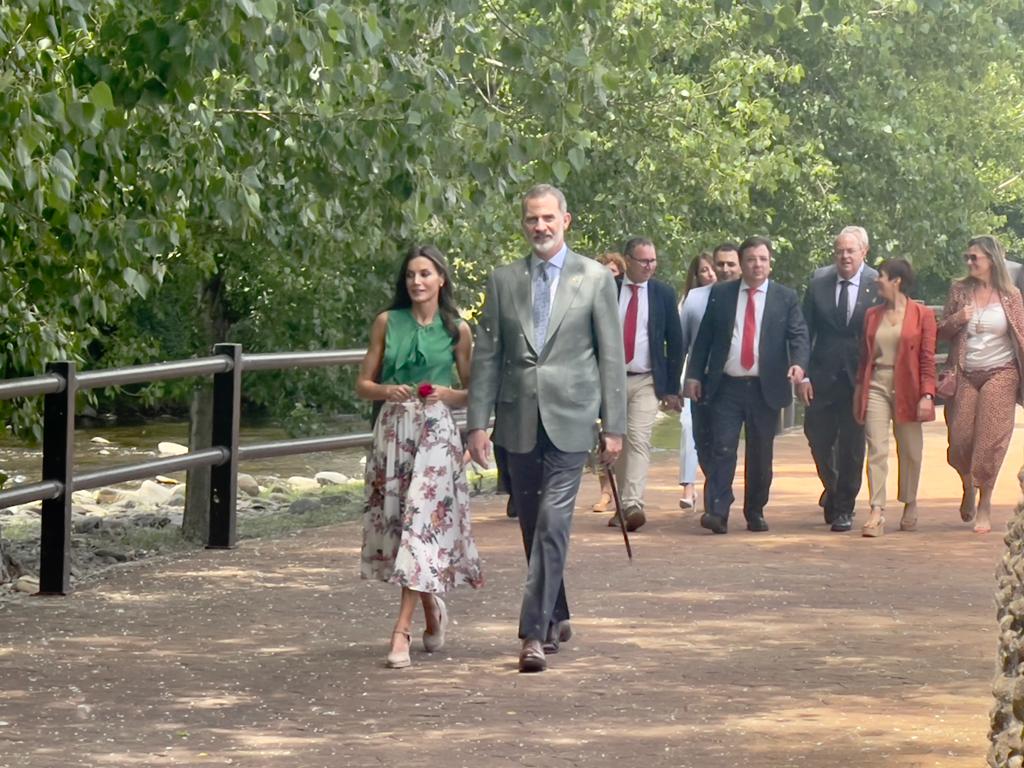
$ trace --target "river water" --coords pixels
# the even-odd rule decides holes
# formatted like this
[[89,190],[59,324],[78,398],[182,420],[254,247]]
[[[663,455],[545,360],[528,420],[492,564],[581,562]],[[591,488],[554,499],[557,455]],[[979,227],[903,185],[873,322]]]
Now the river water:
[[[107,468],[149,460],[157,457],[157,444],[166,441],[188,445],[188,422],[157,419],[143,424],[76,427],[74,458],[76,471]],[[336,471],[355,478],[362,478],[361,460],[365,455],[365,449],[359,448],[330,452],[321,452],[242,462],[241,471],[258,476],[275,476],[284,478],[295,475],[310,477],[321,471]],[[0,471],[8,475],[7,488],[17,483],[34,482],[40,479],[42,455],[41,449],[5,434],[0,440]],[[290,435],[280,426],[259,422],[241,425],[241,441],[243,445],[289,439]],[[331,434],[348,434],[367,431],[365,419],[333,424]],[[91,442],[95,436],[111,441],[107,445]],[[184,472],[172,474],[177,479],[184,479]]]
[[[76,428],[74,458],[76,471],[102,469],[149,460],[157,457],[157,444],[166,441],[188,445],[188,421],[156,419],[143,424],[87,426]],[[311,478],[319,471],[335,471],[357,479],[362,479],[362,462],[366,449],[356,448],[330,452],[321,452],[241,462],[240,471],[259,477],[273,476],[283,478],[297,475]],[[5,486],[40,480],[42,450],[5,434],[0,439],[0,468],[9,478]],[[263,422],[243,423],[241,430],[241,445],[289,439],[290,435],[280,426]],[[657,421],[653,437],[654,452],[678,451],[679,424],[676,418],[663,415]],[[353,419],[332,424],[330,433],[338,435],[367,432],[366,420]],[[93,443],[94,436],[104,438],[109,444]],[[171,474],[175,479],[184,480],[185,472]]]

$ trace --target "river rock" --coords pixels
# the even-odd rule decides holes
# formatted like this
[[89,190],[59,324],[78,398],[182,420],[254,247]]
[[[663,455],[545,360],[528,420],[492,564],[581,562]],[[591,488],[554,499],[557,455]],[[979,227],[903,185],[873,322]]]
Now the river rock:
[[126,554],[122,552],[114,550],[102,548],[94,549],[94,554],[98,557],[110,559],[119,562],[125,562],[128,558]]
[[169,485],[173,486],[179,484],[179,481],[173,478],[163,475],[158,475],[153,479],[158,483],[165,485]]
[[99,436],[95,436],[90,439],[90,443],[104,445],[110,445],[111,441],[103,437]]
[[296,500],[289,505],[288,513],[297,515],[320,510],[323,505],[319,499],[308,497],[304,497]]
[[29,576],[21,576],[15,583],[15,589],[20,592],[28,594],[33,594],[39,591],[39,582],[37,578]]
[[179,484],[173,488],[172,493],[166,503],[167,505],[179,507],[184,505],[187,492],[187,486],[183,484]]
[[107,456],[111,455],[111,451],[110,451],[106,449],[102,449],[98,451],[98,455]]
[[167,456],[178,456],[186,454],[189,450],[186,446],[176,443],[168,441],[158,442],[158,455],[166,457]]
[[95,515],[85,515],[74,520],[72,527],[73,531],[80,534],[99,529],[103,519],[102,517]]
[[101,504],[109,504],[114,503],[123,498],[124,494],[121,492],[112,488],[105,487],[98,490],[95,495],[95,502]]
[[135,525],[141,527],[160,528],[165,527],[170,523],[170,519],[166,514],[152,513],[148,513],[134,516],[130,521]]
[[107,518],[102,520],[100,526],[100,530],[106,531],[111,533],[123,531],[126,527],[123,520],[114,518]]
[[250,496],[258,496],[260,492],[260,486],[253,476],[240,472],[237,476],[237,485],[238,491],[242,492]]
[[315,479],[321,486],[346,484],[351,482],[351,478],[339,472],[329,471],[322,471],[315,474]]
[[106,516],[108,511],[107,507],[101,505],[89,503],[84,503],[79,505],[82,512],[82,514],[91,515]]
[[135,498],[139,503],[151,505],[157,505],[165,503],[170,499],[173,493],[172,489],[151,480],[145,480],[135,494]]
[[293,491],[300,492],[316,491],[320,489],[320,484],[316,479],[300,476],[290,476],[286,481]]
[[76,491],[72,493],[72,502],[79,504],[95,503],[95,494],[90,491]]

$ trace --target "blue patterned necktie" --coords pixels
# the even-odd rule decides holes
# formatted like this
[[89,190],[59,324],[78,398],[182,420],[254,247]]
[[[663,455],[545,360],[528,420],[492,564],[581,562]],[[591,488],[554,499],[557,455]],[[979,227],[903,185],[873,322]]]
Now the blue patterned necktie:
[[542,349],[546,338],[550,306],[550,297],[548,273],[548,263],[542,261],[537,267],[533,280],[533,317],[535,346],[538,351]]

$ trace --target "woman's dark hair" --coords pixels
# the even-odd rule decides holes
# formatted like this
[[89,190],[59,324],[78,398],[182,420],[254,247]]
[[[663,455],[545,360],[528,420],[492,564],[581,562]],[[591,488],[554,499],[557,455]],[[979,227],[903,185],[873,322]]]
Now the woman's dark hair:
[[909,295],[913,288],[915,283],[915,273],[909,261],[902,258],[893,258],[885,261],[878,269],[879,273],[884,273],[889,280],[901,279],[899,289],[904,295]]
[[699,271],[702,263],[708,263],[714,271],[714,263],[712,251],[703,251],[691,261],[686,273],[686,279],[683,291],[684,296],[689,293],[692,289],[699,286]]
[[442,279],[442,284],[439,291],[439,310],[443,324],[455,344],[459,338],[459,313],[453,297],[449,268],[443,254],[434,245],[413,245],[408,250],[399,269],[393,300],[388,309],[405,309],[411,307],[412,303],[406,283],[406,277],[410,261],[421,256],[431,261]]

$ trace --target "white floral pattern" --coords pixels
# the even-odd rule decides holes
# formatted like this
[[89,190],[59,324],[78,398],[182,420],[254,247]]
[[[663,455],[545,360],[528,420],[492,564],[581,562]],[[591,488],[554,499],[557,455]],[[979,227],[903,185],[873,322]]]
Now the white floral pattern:
[[425,404],[417,399],[404,403],[386,403],[378,416],[372,448],[366,464],[366,496],[361,564],[361,577],[396,583],[419,592],[443,593],[462,583],[477,587],[483,584],[480,559],[471,532],[469,500],[461,440],[448,407],[440,403]]

